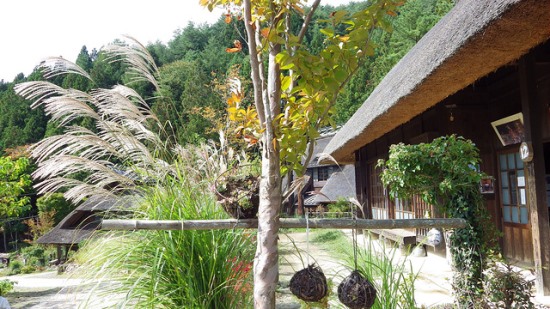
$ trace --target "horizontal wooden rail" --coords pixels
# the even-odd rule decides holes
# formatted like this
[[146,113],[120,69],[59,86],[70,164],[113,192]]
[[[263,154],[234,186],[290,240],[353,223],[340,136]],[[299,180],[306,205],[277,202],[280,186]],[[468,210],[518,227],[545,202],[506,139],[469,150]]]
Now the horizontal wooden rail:
[[[451,219],[415,219],[375,220],[359,219],[355,220],[351,219],[309,219],[307,223],[305,218],[280,218],[280,227],[285,228],[306,228],[307,224],[310,228],[333,229],[392,229],[415,228],[461,228],[466,226],[466,221],[463,219],[449,218]],[[225,229],[247,229],[258,228],[257,219],[246,219],[238,220],[234,219],[218,220],[187,220],[183,221],[171,220],[110,220],[102,220],[101,229],[106,230],[202,230]]]

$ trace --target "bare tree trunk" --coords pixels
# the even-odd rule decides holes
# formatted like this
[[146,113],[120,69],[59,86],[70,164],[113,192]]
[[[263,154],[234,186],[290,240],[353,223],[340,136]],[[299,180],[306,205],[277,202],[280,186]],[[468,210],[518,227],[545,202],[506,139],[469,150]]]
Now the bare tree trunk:
[[257,249],[254,267],[254,296],[255,308],[270,309],[275,308],[275,292],[278,281],[278,242],[279,216],[281,201],[280,168],[278,152],[273,151],[273,147],[265,146],[262,152],[262,177],[260,187],[260,204],[258,216]]
[[278,281],[278,241],[279,217],[282,201],[279,146],[275,134],[274,120],[280,112],[281,86],[279,64],[274,60],[282,47],[278,44],[270,44],[267,77],[267,97],[264,102],[269,103],[264,107],[265,119],[265,131],[263,135],[262,152],[262,178],[260,184],[260,202],[258,216],[257,248],[254,269],[254,300],[256,309],[275,309],[275,293]]

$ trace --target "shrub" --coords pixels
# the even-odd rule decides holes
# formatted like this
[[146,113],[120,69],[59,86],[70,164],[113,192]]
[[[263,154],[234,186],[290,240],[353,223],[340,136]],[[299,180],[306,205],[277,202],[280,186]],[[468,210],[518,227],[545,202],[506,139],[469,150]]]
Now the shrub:
[[45,266],[46,254],[45,248],[37,245],[33,245],[33,246],[23,248],[20,252],[20,256],[25,260],[25,264],[33,267],[37,266],[42,267],[40,266]]
[[26,265],[21,268],[21,273],[24,274],[29,274],[34,272],[38,269],[34,266],[32,265]]
[[453,290],[457,304],[463,307],[470,307],[481,299],[483,292],[483,271],[486,267],[487,256],[495,246],[494,240],[497,236],[497,231],[489,216],[479,189],[479,183],[484,175],[476,169],[480,163],[479,151],[475,144],[471,141],[455,135],[438,138],[429,143],[424,143],[413,145],[398,144],[390,146],[389,157],[388,161],[380,160],[378,166],[384,169],[381,176],[382,182],[390,188],[390,194],[405,199],[418,196],[428,203],[437,206],[447,217],[464,219],[468,222],[465,228],[455,229],[449,242],[453,260],[452,264],[454,269]]
[[6,279],[2,280],[0,280],[0,296],[4,297],[5,296],[13,290],[16,283],[16,282]]
[[505,262],[501,263],[494,262],[485,272],[484,283],[485,293],[489,301],[499,308],[511,309],[512,308],[535,308],[531,299],[533,295],[533,290],[534,284],[533,280],[526,280],[524,276],[518,271],[514,270],[513,266]]
[[39,213],[47,213],[55,210],[54,216],[54,220],[53,225],[55,226],[69,214],[74,208],[73,204],[68,201],[64,198],[62,193],[52,193],[39,197],[37,200],[37,206]]
[[20,274],[22,270],[21,270],[23,266],[24,266],[22,262],[18,260],[13,260],[10,262],[9,269],[10,269],[9,274],[11,275]]

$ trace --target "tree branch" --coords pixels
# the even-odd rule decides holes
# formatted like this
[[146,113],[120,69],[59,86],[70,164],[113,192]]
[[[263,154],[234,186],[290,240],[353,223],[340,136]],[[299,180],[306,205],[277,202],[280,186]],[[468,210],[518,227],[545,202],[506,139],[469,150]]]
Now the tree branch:
[[254,100],[258,114],[261,128],[265,128],[265,102],[263,94],[263,72],[261,72],[262,65],[261,64],[261,57],[257,49],[257,35],[253,25],[251,13],[251,0],[244,0],[244,21],[245,27],[248,37],[248,42],[251,65],[251,75],[254,91]]
[[298,35],[298,43],[302,43],[303,39],[304,38],[312,18],[314,13],[319,5],[321,0],[315,0],[315,1],[312,5],[311,9],[305,17],[302,27]]

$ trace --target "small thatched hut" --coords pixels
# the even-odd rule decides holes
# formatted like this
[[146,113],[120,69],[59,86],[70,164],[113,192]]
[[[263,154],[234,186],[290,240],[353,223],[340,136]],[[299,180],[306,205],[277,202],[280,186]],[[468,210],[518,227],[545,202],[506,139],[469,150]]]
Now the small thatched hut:
[[[39,238],[36,242],[40,244],[56,245],[57,249],[57,264],[62,263],[66,260],[68,251],[77,249],[79,243],[91,237],[94,232],[98,229],[102,219],[106,214],[123,213],[128,211],[132,204],[132,197],[120,197],[116,198],[112,197],[92,196],[67,215],[61,222],[50,231]],[[65,249],[63,254],[63,247]]]
[[321,204],[328,204],[337,202],[342,199],[349,201],[350,198],[356,198],[355,178],[355,169],[353,165],[346,165],[339,168],[334,172],[332,174],[318,194],[315,197],[315,202]]

